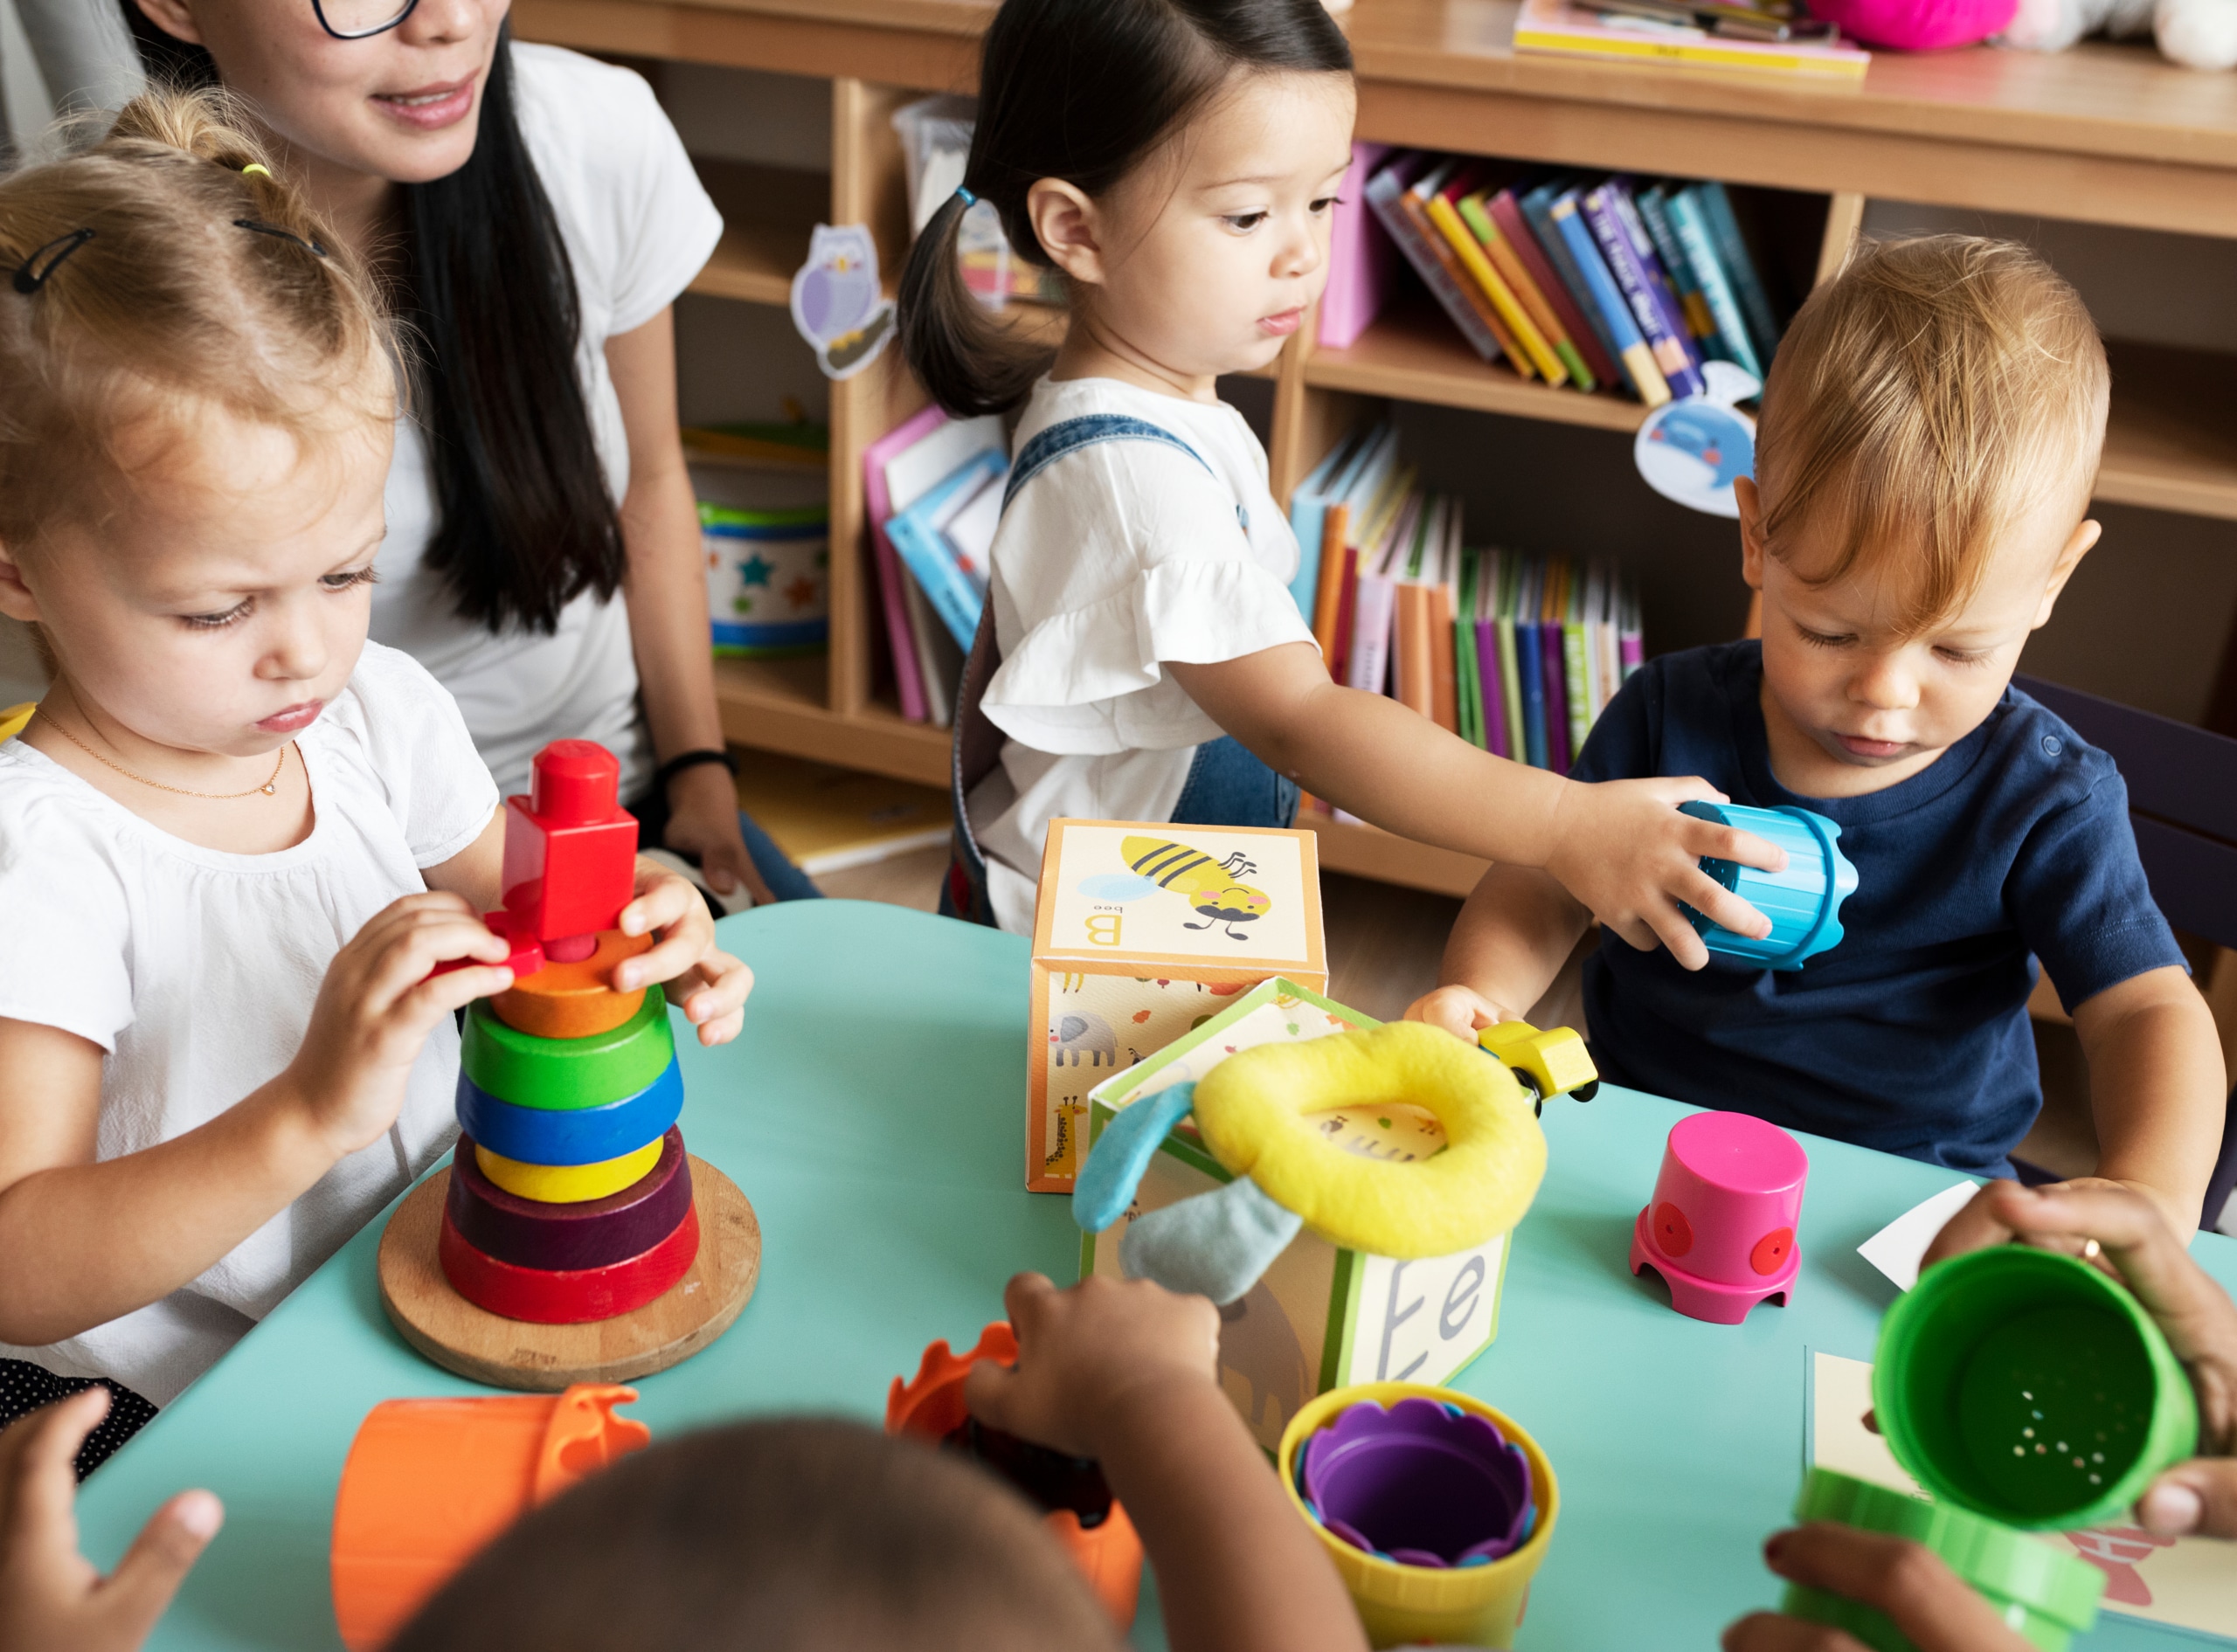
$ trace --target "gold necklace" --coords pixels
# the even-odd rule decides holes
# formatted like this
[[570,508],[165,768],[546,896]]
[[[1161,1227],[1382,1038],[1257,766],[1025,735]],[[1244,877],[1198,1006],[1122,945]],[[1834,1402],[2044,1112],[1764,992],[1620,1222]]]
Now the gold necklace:
[[45,720],[57,733],[98,762],[135,782],[174,794],[208,800],[234,800],[260,794],[275,795],[277,780],[282,771],[289,747],[283,745],[271,778],[261,786],[231,794],[213,794],[177,787],[141,776],[104,756],[71,733],[49,712]]

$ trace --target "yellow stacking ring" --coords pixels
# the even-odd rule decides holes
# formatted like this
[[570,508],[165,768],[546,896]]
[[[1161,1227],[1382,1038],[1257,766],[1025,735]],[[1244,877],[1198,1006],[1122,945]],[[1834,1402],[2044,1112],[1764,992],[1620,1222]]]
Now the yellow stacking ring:
[[[1402,1260],[1444,1255],[1474,1248],[1519,1223],[1543,1177],[1547,1154],[1544,1137],[1525,1091],[1501,1061],[1440,1030],[1420,1023],[1395,1023],[1368,1030],[1246,1048],[1218,1063],[1195,1087],[1194,1112],[1203,1139],[1223,1168],[1251,1178],[1268,1196],[1338,1246]],[[1340,1109],[1368,1110],[1393,1103],[1413,1103],[1435,1116],[1448,1145],[1423,1160],[1396,1162],[1354,1155],[1326,1139],[1313,1116]]]
[[634,1185],[655,1168],[663,1143],[657,1137],[641,1148],[615,1158],[575,1165],[537,1165],[508,1158],[476,1144],[474,1155],[483,1175],[496,1186],[520,1198],[551,1204],[576,1203],[604,1198]]

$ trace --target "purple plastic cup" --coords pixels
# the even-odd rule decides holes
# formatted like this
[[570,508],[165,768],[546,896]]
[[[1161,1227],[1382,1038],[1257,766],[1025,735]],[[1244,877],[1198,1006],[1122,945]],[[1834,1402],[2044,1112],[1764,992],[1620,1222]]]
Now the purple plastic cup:
[[1527,1539],[1535,1522],[1530,1472],[1526,1455],[1485,1418],[1418,1396],[1402,1400],[1387,1412],[1377,1401],[1364,1400],[1342,1411],[1333,1426],[1311,1436],[1300,1453],[1299,1483],[1312,1510],[1331,1533],[1362,1550],[1409,1566],[1441,1568],[1485,1564],[1511,1552]]

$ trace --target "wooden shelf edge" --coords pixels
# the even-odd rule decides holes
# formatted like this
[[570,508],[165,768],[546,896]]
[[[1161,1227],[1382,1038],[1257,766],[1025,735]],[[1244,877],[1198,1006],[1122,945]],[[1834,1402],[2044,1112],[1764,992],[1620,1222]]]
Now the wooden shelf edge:
[[1383,882],[1464,897],[1472,892],[1490,863],[1458,853],[1409,840],[1372,826],[1340,822],[1323,813],[1300,812],[1296,824],[1316,832],[1320,868],[1365,877]]
[[2237,520],[2237,480],[2193,481],[2147,473],[2129,473],[2109,466],[2102,469],[2092,497],[2097,501],[2213,519]]
[[838,766],[943,788],[949,783],[950,736],[947,729],[908,722],[882,708],[852,715],[836,713],[825,707],[718,682],[717,698],[726,740],[737,745],[828,763]]
[[710,262],[690,281],[687,290],[695,294],[781,308],[789,305],[790,280],[759,273],[724,269]]

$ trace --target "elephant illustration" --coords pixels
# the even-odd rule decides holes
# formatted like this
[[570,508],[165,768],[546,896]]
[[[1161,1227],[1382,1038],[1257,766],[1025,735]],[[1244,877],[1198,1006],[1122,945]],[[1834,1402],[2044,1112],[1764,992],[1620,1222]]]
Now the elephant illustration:
[[[1295,1331],[1279,1303],[1262,1279],[1238,1300],[1222,1306],[1218,1360],[1222,1375],[1231,1373],[1249,1386],[1250,1400],[1244,1414],[1254,1432],[1277,1435],[1310,1393],[1310,1378]],[[1262,1431],[1261,1418],[1269,1401],[1275,1413]]]
[[1116,1034],[1107,1020],[1091,1011],[1067,1011],[1056,1018],[1050,1041],[1055,1047],[1054,1061],[1056,1066],[1079,1066],[1084,1053],[1088,1067],[1118,1066]]

